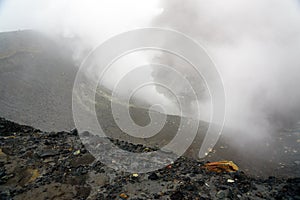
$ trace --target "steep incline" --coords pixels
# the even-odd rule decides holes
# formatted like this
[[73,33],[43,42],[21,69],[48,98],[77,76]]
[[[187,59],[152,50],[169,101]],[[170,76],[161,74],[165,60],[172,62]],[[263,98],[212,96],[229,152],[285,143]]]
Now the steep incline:
[[34,126],[46,130],[68,130],[73,127],[71,111],[71,99],[73,82],[77,71],[72,61],[71,52],[38,32],[28,31],[16,31],[18,32],[0,33],[0,116],[22,123]]

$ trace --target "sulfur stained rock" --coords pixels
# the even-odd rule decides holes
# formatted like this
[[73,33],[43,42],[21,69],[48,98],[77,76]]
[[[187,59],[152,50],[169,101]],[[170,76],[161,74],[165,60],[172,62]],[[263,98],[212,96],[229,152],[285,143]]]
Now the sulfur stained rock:
[[123,199],[128,199],[130,197],[126,194],[124,193],[122,193],[118,196]]
[[8,157],[2,150],[1,148],[0,150],[0,163],[3,162],[3,163],[7,162]]
[[203,167],[209,171],[220,173],[223,172],[235,172],[239,170],[238,166],[234,163],[231,161],[220,161],[216,162],[206,163]]
[[24,186],[35,181],[40,175],[38,170],[36,169],[26,168],[28,169],[17,169],[15,173],[18,175],[16,177],[18,182],[21,186]]

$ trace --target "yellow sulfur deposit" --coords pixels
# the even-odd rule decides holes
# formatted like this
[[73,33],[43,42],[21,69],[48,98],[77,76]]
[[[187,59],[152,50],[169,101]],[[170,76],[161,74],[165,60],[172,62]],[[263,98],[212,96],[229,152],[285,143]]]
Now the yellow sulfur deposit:
[[234,172],[239,170],[238,166],[234,163],[231,161],[219,161],[217,162],[213,162],[205,164],[204,167],[206,169],[209,171],[220,173],[221,172]]

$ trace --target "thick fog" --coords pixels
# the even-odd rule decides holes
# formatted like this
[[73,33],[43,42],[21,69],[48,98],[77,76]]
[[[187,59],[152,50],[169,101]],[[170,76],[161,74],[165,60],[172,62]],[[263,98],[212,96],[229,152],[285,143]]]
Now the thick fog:
[[38,30],[51,36],[73,39],[74,43],[74,59],[81,61],[86,55],[86,53],[107,39],[118,33],[123,32],[129,29],[136,28],[144,24],[148,24],[152,17],[158,13],[155,1],[150,3],[144,2],[142,3],[136,0],[130,0],[125,3],[117,0],[107,1],[97,1],[91,0],[87,1],[75,0],[76,1],[62,0],[47,1],[29,0],[24,1],[18,0],[3,0],[0,5],[0,31],[10,31],[28,29]]
[[[288,127],[300,120],[300,91],[298,87],[300,82],[300,6],[298,0],[228,0],[224,1],[214,0],[153,0],[149,1],[133,0],[120,1],[114,0],[105,1],[55,0],[48,1],[28,0],[8,0],[0,2],[0,31],[31,29],[39,30],[50,35],[58,35],[65,38],[77,38],[73,56],[76,61],[83,59],[87,49],[92,49],[113,35],[135,28],[154,26],[173,29],[181,32],[193,38],[203,45],[216,65],[223,80],[226,96],[226,119],[225,126],[241,131],[247,136],[252,137],[264,136],[278,128]],[[151,88],[146,92],[139,93],[146,99],[152,98],[155,103],[160,102],[169,106],[168,113],[177,113],[177,109],[167,95],[162,95],[158,88]],[[141,55],[137,56],[145,62],[169,60],[170,65],[173,61],[168,56],[147,54],[148,56]],[[155,79],[166,78],[173,82],[173,78],[159,72],[148,71],[138,77],[151,76]],[[123,73],[119,71],[111,71],[115,76],[106,81],[108,86]],[[205,94],[205,98],[200,99],[200,105],[206,106],[208,99]],[[178,85],[180,91],[180,83],[173,83]],[[128,63],[133,57],[124,62]],[[202,87],[202,82],[198,84]]]
[[226,104],[226,125],[253,137],[264,136],[278,128],[287,127],[300,120],[300,92],[298,88],[300,81],[300,62],[299,58],[300,46],[300,10],[299,1],[294,0],[286,1],[257,0],[251,1],[230,0],[226,1],[211,0],[207,1],[190,0],[184,1],[176,0],[174,1],[163,1],[161,5],[164,9],[163,13],[156,18],[153,23],[156,26],[172,28],[185,33],[195,39],[206,48],[217,66],[223,79],[227,99]]

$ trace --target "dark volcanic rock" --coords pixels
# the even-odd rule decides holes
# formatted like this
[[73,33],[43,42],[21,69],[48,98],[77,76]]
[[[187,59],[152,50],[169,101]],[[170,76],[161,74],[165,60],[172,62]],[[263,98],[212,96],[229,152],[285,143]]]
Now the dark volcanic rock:
[[148,179],[153,180],[158,180],[159,179],[158,175],[154,172],[152,173],[148,176]]
[[[204,162],[184,157],[181,157],[172,164],[156,171],[144,174],[140,174],[136,177],[129,173],[114,170],[95,160],[95,158],[85,150],[76,132],[42,132],[33,128],[16,124],[0,117],[0,142],[1,146],[0,179],[0,199],[80,199],[118,199],[125,194],[127,199],[192,199],[300,199],[300,177],[286,179],[275,177],[270,177],[266,179],[256,179],[240,171],[233,173],[222,173],[218,174],[205,171],[201,168]],[[135,152],[154,151],[155,149],[126,142],[110,139],[115,144],[122,148]]]
[[54,156],[58,154],[59,154],[59,152],[54,150],[49,149],[47,150],[47,149],[40,152],[38,152],[38,156],[42,158],[44,158]]

